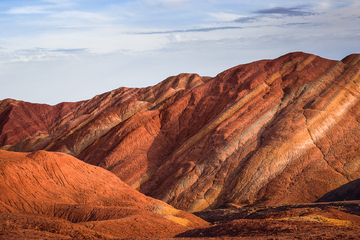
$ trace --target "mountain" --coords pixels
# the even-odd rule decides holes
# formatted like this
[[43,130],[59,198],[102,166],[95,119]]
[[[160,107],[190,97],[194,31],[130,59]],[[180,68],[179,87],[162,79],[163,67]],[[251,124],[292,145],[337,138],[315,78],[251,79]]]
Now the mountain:
[[3,150],[22,152],[43,150],[67,153],[87,163],[109,170],[125,182],[146,195],[168,203],[176,208],[192,212],[232,205],[241,206],[288,204],[314,202],[325,194],[349,182],[360,178],[359,144],[360,140],[360,109],[358,105],[360,93],[360,54],[349,55],[341,61],[328,60],[311,54],[296,52],[290,53],[273,60],[263,60],[234,67],[223,72],[214,77],[202,77],[195,74],[181,74],[167,79],[153,87],[141,88],[120,88],[79,103],[64,103],[53,106],[34,104],[7,99],[0,102],[0,142]]
[[17,153],[0,150],[0,223],[0,239],[11,239],[12,235],[26,239],[75,239],[106,239],[160,237],[170,237],[195,227],[206,226],[209,224],[187,212],[180,211],[158,200],[147,197],[130,187],[113,174],[106,170],[83,162],[67,154],[42,151],[35,151],[31,153]]

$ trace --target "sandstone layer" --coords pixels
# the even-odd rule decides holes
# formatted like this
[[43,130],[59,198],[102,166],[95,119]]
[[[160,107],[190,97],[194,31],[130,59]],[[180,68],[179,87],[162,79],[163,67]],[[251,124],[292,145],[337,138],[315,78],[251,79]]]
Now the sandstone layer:
[[17,153],[0,150],[0,238],[11,239],[13,235],[17,238],[22,237],[26,239],[34,238],[45,239],[105,239],[163,237],[171,237],[192,228],[209,225],[204,221],[189,213],[178,210],[160,201],[146,196],[133,189],[123,182],[116,176],[105,169],[87,164],[73,157],[63,153],[54,153],[43,151],[37,151],[30,153]]
[[[25,103],[11,100],[0,101],[1,117],[0,137],[3,150],[24,151],[44,150],[68,153],[86,162],[111,171],[132,187],[147,195],[164,201],[177,208],[193,212],[205,209],[214,209],[227,204],[234,204],[240,206],[314,202],[328,192],[360,177],[359,143],[360,139],[360,110],[358,106],[360,94],[360,55],[353,54],[340,61],[333,61],[309,54],[298,52],[288,54],[273,60],[264,60],[237,66],[223,72],[212,78],[199,76],[195,74],[181,74],[167,79],[155,86],[141,89],[120,88],[80,103],[46,106],[26,103],[37,111],[30,112],[21,107]],[[39,121],[48,123],[39,126]],[[11,132],[14,127],[19,130]]]

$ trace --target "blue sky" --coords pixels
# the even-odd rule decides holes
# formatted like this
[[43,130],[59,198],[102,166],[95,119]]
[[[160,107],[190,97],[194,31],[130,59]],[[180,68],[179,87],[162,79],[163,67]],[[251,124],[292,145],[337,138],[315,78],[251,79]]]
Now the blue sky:
[[348,54],[360,52],[360,4],[359,0],[282,1],[248,0],[244,1],[198,0],[106,0],[99,1],[71,0],[10,0],[1,0],[0,8],[0,99],[10,98],[32,102],[54,104],[65,101],[76,101],[88,99],[96,95],[122,86],[131,87],[144,87],[156,84],[167,77],[184,72],[197,73],[204,76],[213,76],[233,66],[258,60],[275,58],[292,51],[303,51],[339,61]]

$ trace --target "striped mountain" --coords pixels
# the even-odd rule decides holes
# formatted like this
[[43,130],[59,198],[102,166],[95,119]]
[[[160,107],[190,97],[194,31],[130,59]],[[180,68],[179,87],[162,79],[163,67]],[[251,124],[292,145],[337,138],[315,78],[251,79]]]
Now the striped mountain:
[[144,88],[120,88],[85,101],[74,103],[63,103],[53,106],[34,104],[7,99],[0,102],[0,143],[2,149],[10,151],[29,151],[42,150],[63,152],[75,156],[83,161],[109,170],[125,182],[146,195],[162,200],[177,208],[189,211],[197,211],[232,204],[240,206],[314,202],[328,192],[360,177],[360,107],[360,55],[352,54],[340,61],[330,60],[297,51],[272,60],[263,60],[234,67],[223,72],[214,77],[201,77],[195,74],[182,74],[168,78],[155,86]]

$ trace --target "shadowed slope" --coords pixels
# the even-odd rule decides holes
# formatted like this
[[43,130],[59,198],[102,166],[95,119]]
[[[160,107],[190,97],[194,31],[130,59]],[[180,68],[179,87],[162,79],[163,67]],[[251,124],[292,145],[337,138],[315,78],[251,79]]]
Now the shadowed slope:
[[[215,208],[230,203],[241,205],[262,205],[313,202],[326,193],[350,181],[360,178],[359,142],[360,134],[360,112],[357,106],[360,94],[360,55],[350,55],[342,61],[334,61],[299,52],[288,54],[273,60],[264,60],[234,67],[213,78],[204,78],[194,74],[184,74],[169,78],[153,87],[141,89],[118,89],[95,98],[78,106],[74,120],[65,123],[52,134],[30,146],[30,150],[44,149],[69,153],[88,163],[107,169],[141,192],[166,202],[178,208],[190,211],[198,211],[209,208]],[[24,151],[22,143],[5,147],[11,150]]]
[[84,163],[66,154],[41,151],[30,153],[16,153],[0,150],[0,214],[2,219],[9,224],[2,226],[1,231],[6,233],[23,230],[50,232],[71,237],[81,235],[95,237],[115,237],[119,238],[134,237],[170,237],[189,228],[207,225],[204,221],[188,213],[180,211],[160,201],[147,197],[128,186],[113,174],[101,168]]
[[338,188],[333,190],[328,193],[327,193],[319,199],[318,198],[318,202],[330,202],[334,201],[355,200],[360,200],[360,179],[357,179],[341,186]]
[[44,104],[34,104],[21,101],[17,101],[10,99],[6,99],[0,102],[0,145],[6,148],[16,143],[18,143],[20,150],[25,151],[29,150],[36,143],[56,130],[56,126],[62,126],[61,122],[66,122],[71,121],[74,117],[73,109],[82,104],[82,102],[72,103],[61,103],[55,106],[52,106]]

